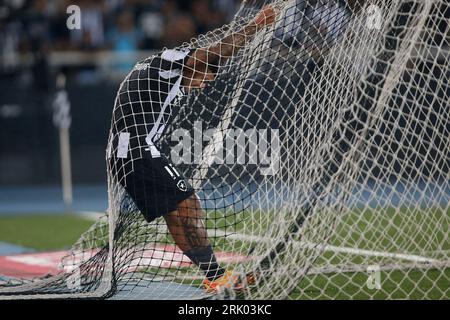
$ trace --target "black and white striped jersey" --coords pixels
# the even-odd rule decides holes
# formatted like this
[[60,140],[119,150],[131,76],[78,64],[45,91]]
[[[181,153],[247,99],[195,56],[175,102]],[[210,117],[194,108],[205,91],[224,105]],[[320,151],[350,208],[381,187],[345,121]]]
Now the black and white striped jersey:
[[161,156],[155,145],[162,135],[168,123],[171,119],[174,106],[185,93],[181,85],[182,77],[182,70],[191,50],[187,48],[169,49],[137,63],[133,69],[122,83],[116,98],[112,119],[112,128],[108,151],[108,158],[125,159],[155,158]]

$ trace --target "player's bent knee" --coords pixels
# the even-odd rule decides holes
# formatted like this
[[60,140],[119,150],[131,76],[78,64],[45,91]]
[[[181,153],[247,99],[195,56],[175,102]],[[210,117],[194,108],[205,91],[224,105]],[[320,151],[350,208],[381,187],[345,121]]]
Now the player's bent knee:
[[200,201],[197,195],[193,194],[188,198],[184,200],[178,204],[177,210],[180,215],[192,215],[193,213],[197,214],[202,212],[201,207]]

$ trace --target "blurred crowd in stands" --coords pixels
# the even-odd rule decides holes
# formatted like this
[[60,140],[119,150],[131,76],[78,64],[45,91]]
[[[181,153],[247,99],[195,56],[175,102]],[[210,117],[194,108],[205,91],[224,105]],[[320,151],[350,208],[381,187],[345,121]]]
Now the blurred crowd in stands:
[[[116,52],[132,52],[138,50],[151,50],[166,47],[174,47],[195,36],[218,27],[231,20],[239,5],[240,0],[1,0],[0,5],[0,59],[3,65],[17,63],[18,56],[24,53],[31,53],[39,55],[46,55],[50,52],[80,51],[85,52],[111,51]],[[81,10],[81,30],[69,30],[65,24],[69,16],[66,9],[71,5],[77,5]]]
[[[110,121],[110,115],[118,85],[124,76],[137,61],[164,47],[175,47],[200,34],[231,21],[242,0],[0,0],[0,148],[5,151],[0,158],[0,164],[7,169],[0,172],[0,183],[59,183],[57,136],[53,126],[54,98],[61,84],[65,84],[71,105],[72,121],[71,138],[74,169],[74,181],[105,182],[104,153]],[[67,21],[74,12],[66,9],[73,5],[79,6],[81,14],[81,30],[68,30]],[[126,57],[126,61],[116,62],[117,57]]]

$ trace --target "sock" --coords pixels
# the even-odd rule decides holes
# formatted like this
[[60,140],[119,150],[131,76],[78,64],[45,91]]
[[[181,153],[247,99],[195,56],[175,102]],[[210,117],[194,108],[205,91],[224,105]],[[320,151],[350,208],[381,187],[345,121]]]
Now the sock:
[[218,264],[211,245],[209,245],[205,247],[200,247],[191,249],[185,252],[185,255],[189,257],[200,269],[204,271],[207,279],[212,281],[222,276],[226,271],[218,265]]

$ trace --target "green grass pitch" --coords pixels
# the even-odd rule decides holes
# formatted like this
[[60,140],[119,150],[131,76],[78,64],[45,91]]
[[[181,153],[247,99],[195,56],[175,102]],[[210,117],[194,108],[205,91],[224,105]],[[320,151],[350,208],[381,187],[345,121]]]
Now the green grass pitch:
[[42,251],[57,250],[70,248],[78,239],[80,235],[88,229],[94,223],[77,215],[67,215],[61,214],[59,215],[50,215],[10,216],[0,217],[0,241],[11,243],[25,247]]
[[[331,297],[339,299],[366,299],[370,298],[381,299],[402,299],[406,298],[415,299],[422,299],[425,291],[427,299],[450,299],[450,268],[444,270],[428,269],[395,270],[388,272],[381,271],[382,290],[368,289],[366,285],[367,276],[365,272],[356,272],[344,274],[340,273],[329,273],[306,277],[299,285],[299,289],[292,292],[290,298],[297,299],[325,299]],[[0,241],[11,243],[42,251],[67,249],[77,240],[80,235],[92,225],[92,221],[77,215],[62,215],[22,216],[8,216],[0,217]],[[445,238],[445,230],[448,230],[448,225],[439,225],[434,238],[438,242],[446,241],[445,251],[450,249],[448,242]],[[406,235],[415,233],[417,242],[425,241],[419,233],[429,231],[413,229],[404,230],[405,239],[397,237],[397,241],[412,241]],[[354,226],[353,230],[357,232],[363,228],[362,221],[370,221],[370,217],[353,221],[356,216],[349,215],[347,223]],[[378,223],[378,228],[383,228],[383,232],[394,232],[396,229],[381,220]],[[335,245],[351,246],[353,238],[350,233],[349,243],[343,243],[336,240]],[[377,236],[382,229],[370,228],[371,236]],[[408,228],[408,224],[400,219],[397,223]],[[448,221],[447,217],[441,218],[437,221]],[[356,264],[359,256],[355,255],[353,258]],[[334,255],[337,263],[340,255]],[[323,259],[330,253],[324,252]],[[432,215],[437,213],[431,212],[429,216],[432,220]],[[416,217],[407,217],[413,221]],[[349,232],[349,230],[342,230],[339,232]],[[224,244],[224,249],[228,249]]]

